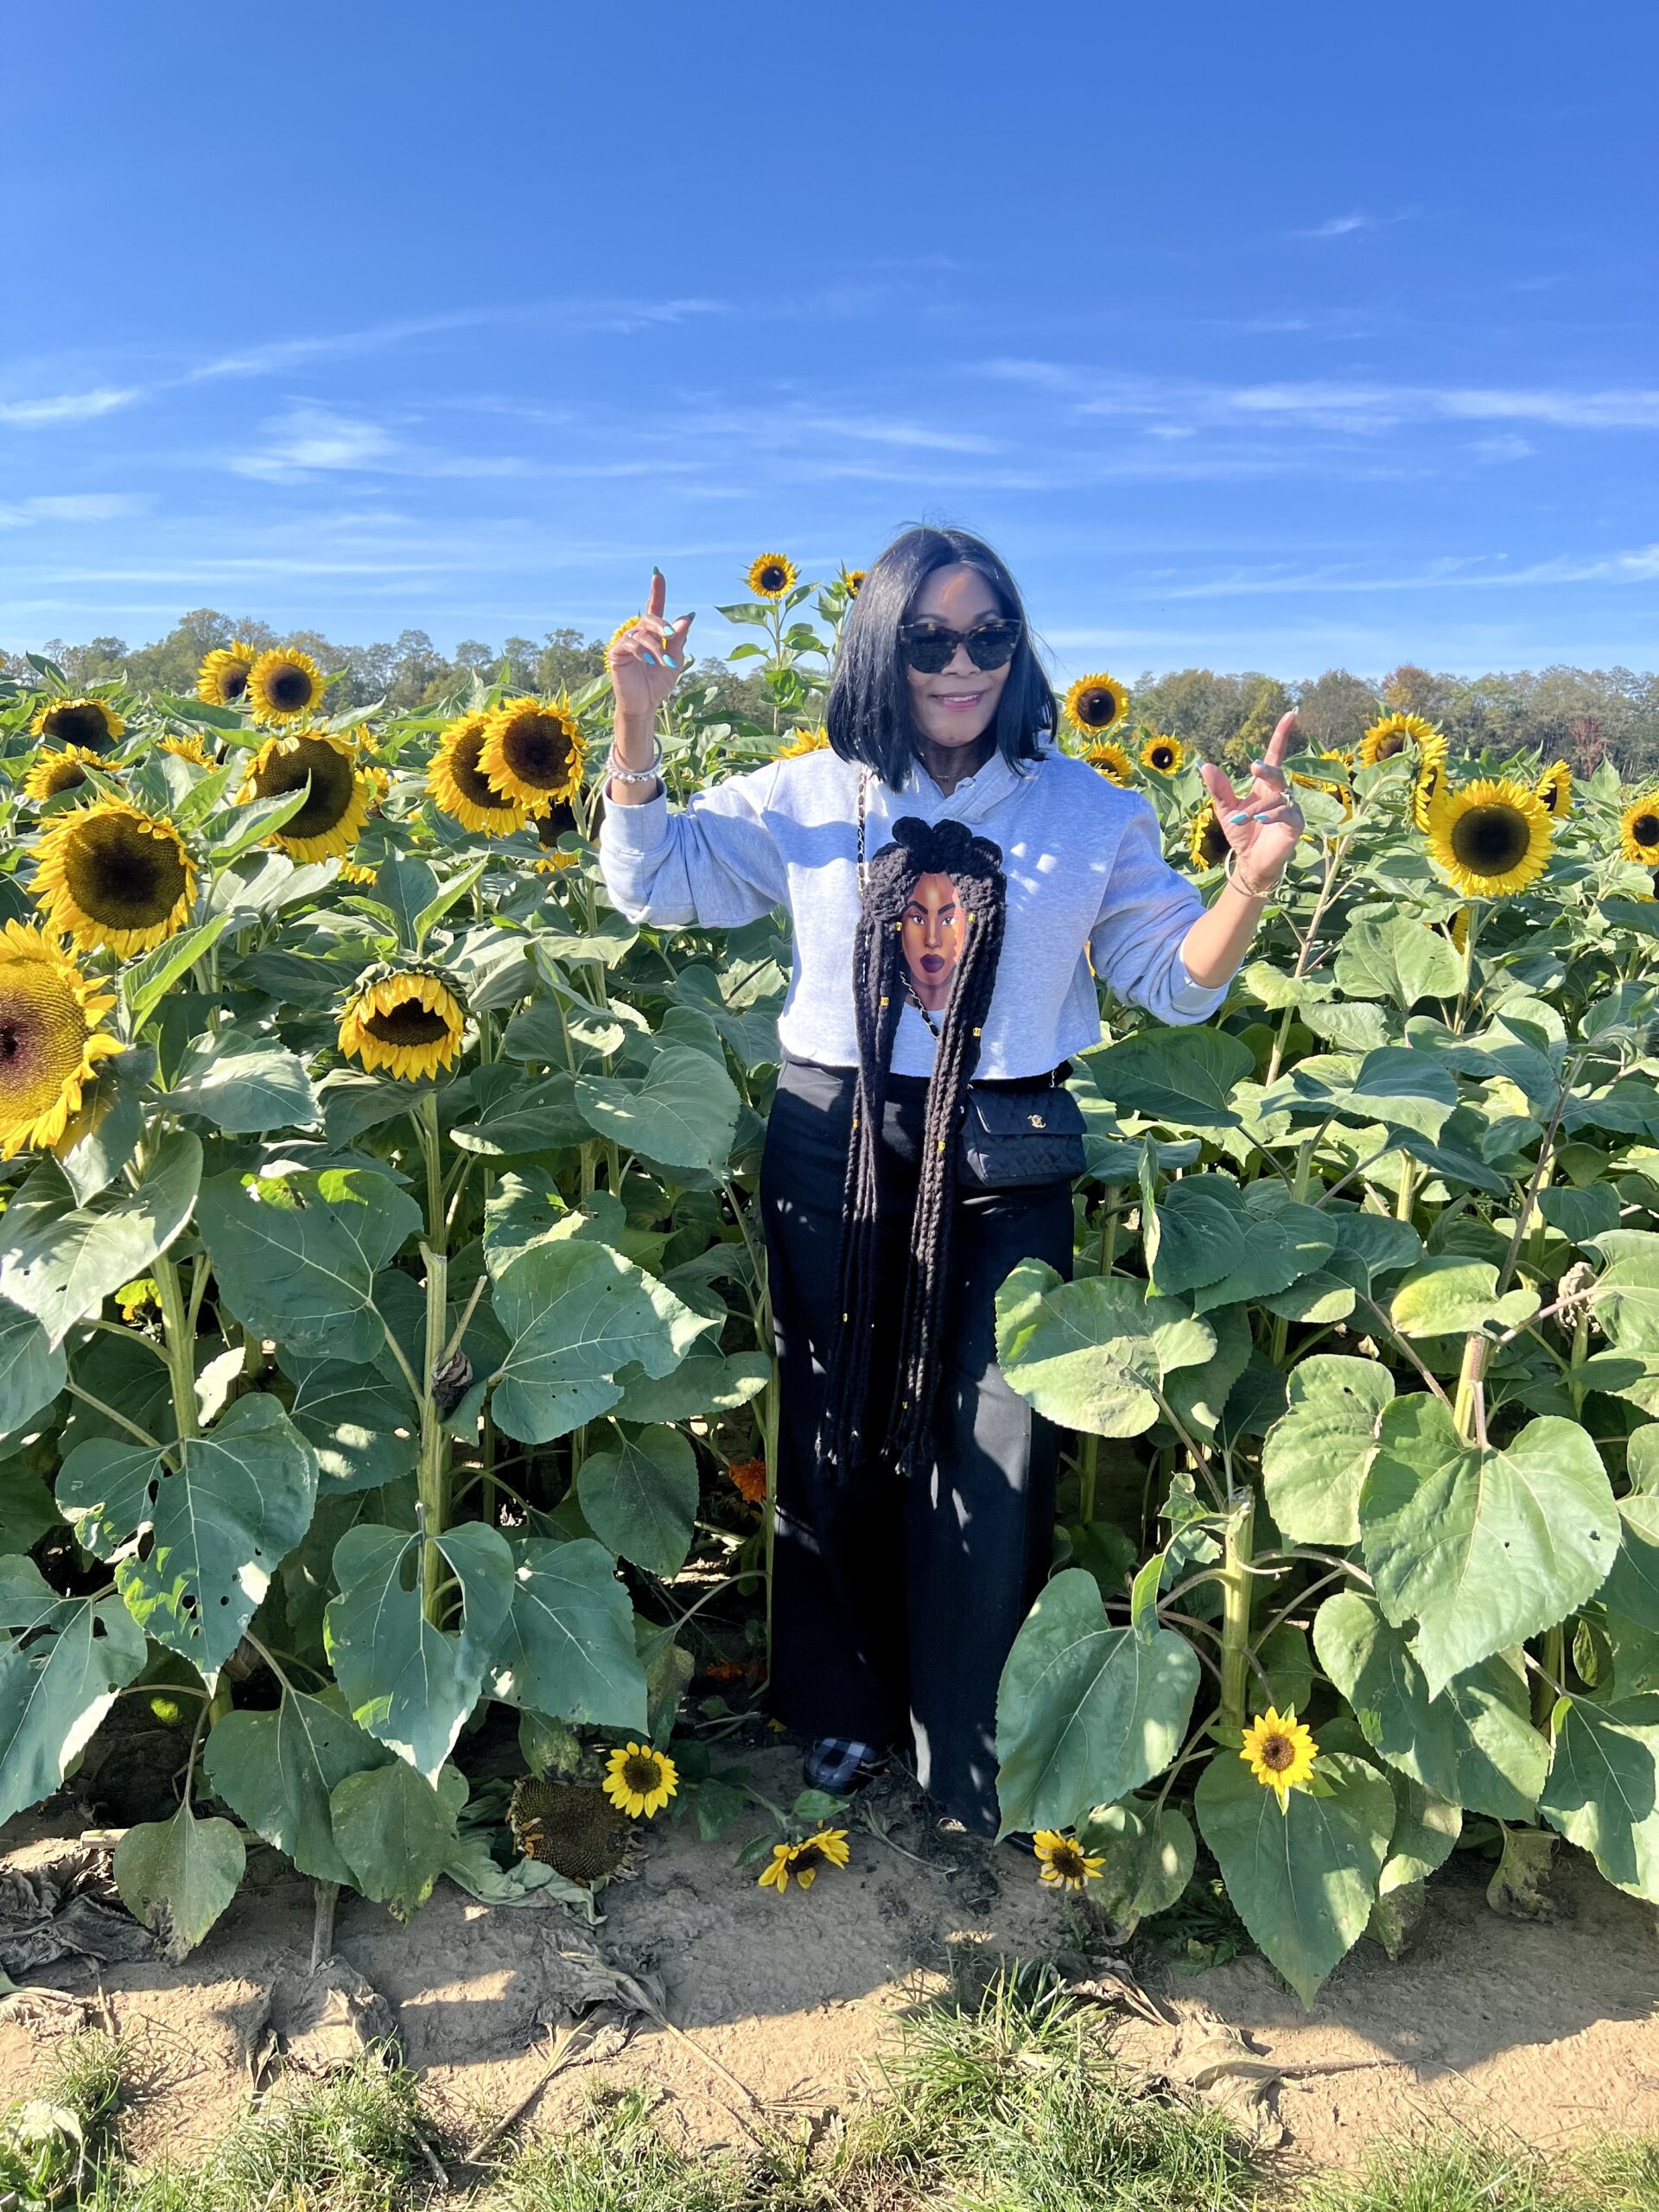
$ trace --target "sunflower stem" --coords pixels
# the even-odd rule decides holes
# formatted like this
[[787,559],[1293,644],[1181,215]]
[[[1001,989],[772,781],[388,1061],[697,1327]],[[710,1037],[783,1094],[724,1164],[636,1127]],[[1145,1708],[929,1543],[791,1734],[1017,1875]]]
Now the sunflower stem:
[[1487,1338],[1475,1332],[1466,1339],[1452,1409],[1453,1422],[1459,1436],[1466,1444],[1484,1446],[1484,1376],[1489,1350]]
[[424,1617],[434,1625],[440,1625],[443,1560],[435,1541],[448,1526],[451,1444],[433,1394],[433,1379],[448,1355],[447,1221],[435,1091],[429,1090],[421,1099],[412,1116],[425,1159],[428,1190],[426,1236],[420,1247],[426,1282],[423,1369],[420,1380],[421,1427],[418,1487],[423,1521],[423,1581]]
[[1452,1027],[1455,1033],[1463,1035],[1466,1017],[1471,1008],[1476,973],[1476,948],[1484,902],[1472,898],[1467,904],[1468,924],[1465,947],[1465,976]]
[[1221,1656],[1221,1718],[1224,1726],[1242,1731],[1247,1720],[1247,1699],[1251,1662],[1251,1616],[1255,1581],[1250,1573],[1255,1498],[1248,1492],[1234,1499],[1224,1540],[1222,1568],[1223,1611]]
[[194,1360],[194,1332],[187,1309],[177,1266],[169,1255],[162,1254],[152,1263],[162,1313],[163,1330],[176,1431],[181,1440],[200,1434]]

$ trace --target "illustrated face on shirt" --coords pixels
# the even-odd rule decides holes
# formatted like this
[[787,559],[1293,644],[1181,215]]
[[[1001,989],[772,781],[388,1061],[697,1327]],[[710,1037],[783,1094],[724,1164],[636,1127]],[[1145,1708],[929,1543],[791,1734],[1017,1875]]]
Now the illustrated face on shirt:
[[954,882],[946,874],[931,873],[919,876],[901,921],[901,947],[910,979],[920,1002],[931,1014],[941,1011],[948,999],[962,950],[963,918]]

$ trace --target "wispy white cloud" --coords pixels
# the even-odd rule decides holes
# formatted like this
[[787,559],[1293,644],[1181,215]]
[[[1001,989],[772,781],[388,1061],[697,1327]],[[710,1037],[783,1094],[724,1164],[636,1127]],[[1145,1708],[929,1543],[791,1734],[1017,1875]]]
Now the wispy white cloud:
[[1659,581],[1659,543],[1605,555],[1586,556],[1561,555],[1515,566],[1492,556],[1447,558],[1425,563],[1405,574],[1366,574],[1351,563],[1335,563],[1315,569],[1286,563],[1255,569],[1240,569],[1207,579],[1125,587],[1126,595],[1154,597],[1161,601],[1198,601],[1248,595],[1292,596],[1414,593],[1471,589],[1506,589],[1574,584],[1642,585]]
[[40,522],[106,523],[124,518],[140,512],[144,503],[131,495],[108,493],[36,495],[15,503],[0,504],[0,527],[17,527]]
[[0,401],[0,423],[24,429],[99,417],[130,404],[143,395],[141,387],[102,387],[87,391],[22,400]]
[[1293,231],[1290,235],[1296,238],[1316,239],[1336,238],[1376,227],[1376,219],[1361,213],[1356,212],[1345,215],[1331,218],[1313,227]]
[[273,483],[302,483],[333,472],[372,473],[391,476],[473,479],[505,478],[532,473],[518,456],[452,454],[408,443],[378,422],[315,406],[298,405],[264,425],[265,443],[231,455],[226,464],[233,474]]

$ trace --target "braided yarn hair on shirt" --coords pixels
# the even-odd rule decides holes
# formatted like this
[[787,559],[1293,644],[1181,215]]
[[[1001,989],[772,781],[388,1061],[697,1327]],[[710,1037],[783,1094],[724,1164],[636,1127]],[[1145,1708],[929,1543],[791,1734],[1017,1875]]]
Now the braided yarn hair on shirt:
[[879,1265],[880,1166],[890,1062],[905,998],[902,919],[921,876],[935,873],[950,878],[963,916],[962,948],[944,1015],[928,1090],[887,1449],[899,1473],[921,1470],[938,1376],[938,1344],[949,1262],[950,1230],[957,1180],[957,1138],[993,991],[1006,920],[1006,885],[998,847],[952,818],[931,823],[908,816],[893,823],[893,840],[870,859],[854,954],[854,991],[859,1063],[845,1188],[840,1274],[842,1323],[830,1351],[820,1456],[825,1467],[845,1473],[869,1452],[870,1378]]

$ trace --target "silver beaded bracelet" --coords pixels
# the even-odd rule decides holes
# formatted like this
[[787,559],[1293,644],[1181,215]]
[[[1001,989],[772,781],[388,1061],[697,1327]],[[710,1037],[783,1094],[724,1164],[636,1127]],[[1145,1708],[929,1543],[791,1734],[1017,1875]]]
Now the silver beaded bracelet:
[[660,766],[664,758],[664,749],[660,737],[653,737],[653,756],[648,766],[642,769],[628,769],[619,764],[613,741],[607,760],[606,767],[607,779],[625,785],[636,785],[657,780]]

